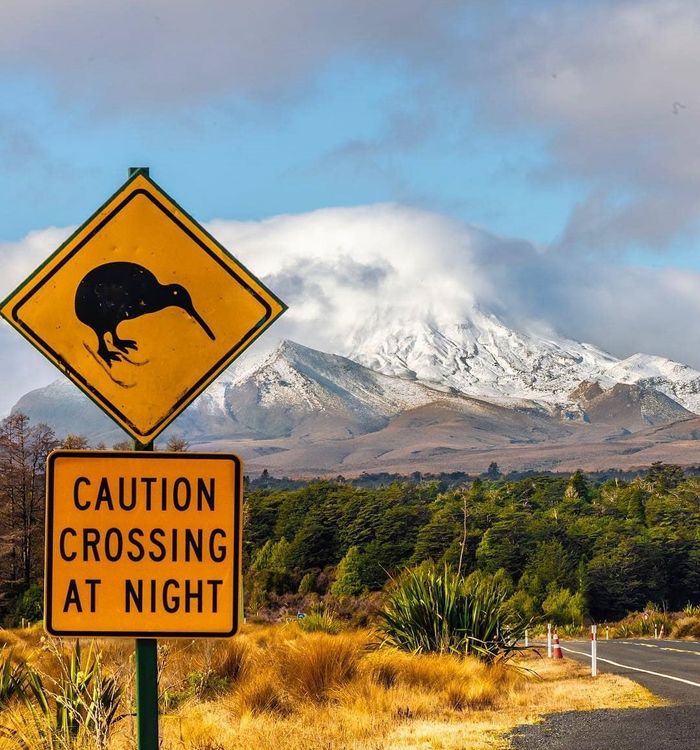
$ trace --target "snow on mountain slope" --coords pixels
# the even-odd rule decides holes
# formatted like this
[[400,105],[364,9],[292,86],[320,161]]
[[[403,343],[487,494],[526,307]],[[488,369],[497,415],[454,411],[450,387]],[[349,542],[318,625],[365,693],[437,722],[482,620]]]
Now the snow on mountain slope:
[[[290,341],[283,341],[278,348],[255,368],[244,368],[242,372],[233,371],[233,376],[227,386],[225,398],[229,414],[241,419],[240,410],[251,411],[253,407],[262,407],[267,413],[280,408],[288,415],[294,413],[297,419],[301,414],[344,414],[362,420],[380,420],[406,410],[432,402],[444,395],[425,385],[374,372],[353,361],[337,355],[323,353]],[[248,417],[253,418],[254,414],[249,412]]]
[[637,384],[643,387],[652,387],[674,399],[691,411],[700,414],[700,372],[686,365],[658,356],[639,353],[615,363],[605,371],[605,379],[611,383],[624,383]]
[[388,374],[451,387],[465,394],[497,400],[531,399],[554,403],[566,403],[568,394],[583,380],[597,381],[618,359],[592,346],[565,339],[555,340],[518,332],[506,326],[495,316],[474,308],[467,322],[438,327],[425,320],[417,319],[395,329],[387,335],[385,328],[365,329],[357,334],[348,356],[370,368]]
[[657,389],[693,412],[700,413],[700,372],[688,366],[657,356],[636,354],[623,361],[591,345],[564,338],[555,339],[511,329],[494,315],[474,307],[465,323],[438,325],[419,315],[389,329],[380,324],[365,326],[356,334],[347,354],[350,358],[374,370],[387,374],[420,381],[439,387],[449,387],[468,395],[508,404],[514,399],[536,401],[576,409],[569,396],[581,381],[599,382],[607,390],[619,382]]

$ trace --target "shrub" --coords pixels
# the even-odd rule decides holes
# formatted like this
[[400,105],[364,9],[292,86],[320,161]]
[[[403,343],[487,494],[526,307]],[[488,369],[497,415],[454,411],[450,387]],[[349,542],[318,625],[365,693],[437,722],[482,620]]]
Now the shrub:
[[380,614],[380,627],[384,634],[386,642],[402,650],[418,653],[434,652],[439,653],[474,654],[487,661],[508,657],[518,650],[517,641],[523,637],[528,622],[508,619],[503,606],[507,592],[488,576],[473,577],[468,582],[446,565],[441,572],[428,565],[408,570],[395,583]]
[[69,654],[62,654],[55,646],[54,655],[57,661],[58,677],[50,677],[31,668],[27,668],[21,694],[28,713],[14,712],[15,724],[7,730],[17,747],[27,750],[35,750],[39,747],[76,747],[85,742],[100,750],[107,748],[114,725],[123,717],[118,714],[124,689],[114,676],[108,676],[104,673],[101,662],[93,647],[88,651],[87,657],[83,658],[80,642],[76,641]]
[[700,638],[700,616],[696,615],[680,618],[674,625],[672,631],[672,636],[675,638],[683,638],[685,637]]
[[43,617],[43,590],[41,586],[35,583],[22,593],[16,604],[12,619],[15,626],[18,626],[24,619],[30,623],[40,621]]
[[650,636],[654,634],[655,630],[660,633],[662,626],[665,636],[671,634],[673,627],[673,619],[667,614],[659,611],[658,607],[649,603],[643,612],[635,612],[629,614],[612,628],[612,635],[616,638],[626,638],[633,637]]
[[333,595],[339,598],[357,596],[361,594],[365,589],[362,578],[362,557],[358,546],[353,546],[348,549],[346,554],[340,562],[337,568],[336,575],[336,579],[332,585],[330,590]]
[[301,630],[308,633],[321,632],[329,634],[336,634],[340,632],[341,626],[331,611],[325,608],[317,611],[313,611],[304,617],[297,620],[298,625]]
[[300,595],[305,596],[312,593],[315,593],[316,589],[316,575],[311,572],[307,572],[302,578],[299,585],[298,592]]
[[585,615],[585,601],[582,593],[578,592],[573,594],[568,588],[553,588],[542,604],[543,611],[547,620],[558,626],[570,626],[575,629],[582,626]]

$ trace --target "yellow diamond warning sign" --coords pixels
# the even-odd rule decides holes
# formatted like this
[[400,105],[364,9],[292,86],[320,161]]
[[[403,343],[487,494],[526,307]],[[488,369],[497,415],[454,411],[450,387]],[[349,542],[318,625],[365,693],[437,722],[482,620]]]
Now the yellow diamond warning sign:
[[45,624],[51,634],[73,636],[185,637],[233,635],[237,631],[240,591],[242,507],[242,473],[240,460],[233,455],[56,451],[48,459],[45,594]]
[[223,370],[285,310],[285,305],[152,181],[143,170],[138,172],[27,280],[1,304],[0,313],[131,435],[144,444],[153,439]]

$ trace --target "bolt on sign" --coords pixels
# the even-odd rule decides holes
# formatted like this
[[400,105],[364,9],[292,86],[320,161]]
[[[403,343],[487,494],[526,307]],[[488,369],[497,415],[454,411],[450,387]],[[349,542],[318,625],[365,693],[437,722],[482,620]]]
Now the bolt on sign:
[[240,459],[230,454],[188,454],[68,451],[58,450],[49,455],[47,470],[47,527],[45,620],[48,633],[66,636],[190,637],[199,636],[231,636],[237,631],[240,593],[242,508],[242,475]]
[[0,314],[47,357],[129,434],[143,444],[153,439],[286,309],[284,304],[151,180],[146,170],[139,170],[27,280],[0,305]]

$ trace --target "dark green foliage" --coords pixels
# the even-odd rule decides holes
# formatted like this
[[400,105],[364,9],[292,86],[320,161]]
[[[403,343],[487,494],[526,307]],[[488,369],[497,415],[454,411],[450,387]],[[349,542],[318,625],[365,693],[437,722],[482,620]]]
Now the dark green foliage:
[[684,479],[684,472],[680,466],[659,462],[655,462],[647,472],[646,479],[658,490],[671,490],[678,486]]
[[43,589],[40,584],[34,583],[20,596],[15,607],[14,615],[12,625],[18,626],[24,621],[30,624],[43,620]]
[[487,470],[486,475],[489,479],[495,480],[501,478],[501,473],[499,469],[498,465],[495,461],[491,462]]
[[486,530],[477,549],[476,556],[478,567],[488,572],[495,572],[502,568],[506,570],[514,577],[519,578],[525,570],[526,562],[534,551],[536,542],[529,527],[530,514],[515,508],[507,507],[502,510],[499,519],[494,521]]
[[578,469],[572,476],[567,486],[567,490],[570,495],[574,495],[581,500],[588,501],[590,498],[590,490],[588,482],[583,473]]
[[[255,608],[289,592],[324,594],[327,584],[319,583],[321,573],[340,565],[335,576],[338,591],[377,591],[407,566],[428,561],[457,568],[461,556],[463,576],[477,570],[492,574],[502,571],[515,584],[508,596],[507,609],[524,617],[550,617],[565,624],[577,624],[583,616],[612,620],[651,602],[674,610],[700,600],[700,479],[679,477],[677,466],[654,465],[644,477],[625,482],[616,476],[597,485],[580,471],[569,477],[534,475],[515,480],[479,480],[449,489],[435,481],[392,482],[380,487],[354,487],[346,482],[313,482],[300,489],[256,491],[249,495],[246,531],[249,605]],[[351,560],[351,577],[346,569]]]
[[[515,585],[508,599],[508,610],[528,617],[550,615],[571,625],[585,615],[598,619],[613,619],[652,602],[673,610],[700,601],[700,479],[680,476],[677,467],[656,465],[644,476],[625,482],[617,475],[598,484],[579,471],[571,476],[529,475],[515,480],[485,479],[449,488],[435,481],[392,482],[383,486],[353,486],[347,482],[311,482],[303,488],[253,491],[247,498],[248,516],[245,530],[249,607],[254,609],[296,592],[325,594],[328,578],[352,548],[352,591],[382,589],[391,576],[399,576],[404,567],[430,561],[441,567],[446,562],[456,570],[461,557],[463,576],[478,570],[493,574],[503,571]],[[346,578],[347,560],[334,575],[336,580]]]

